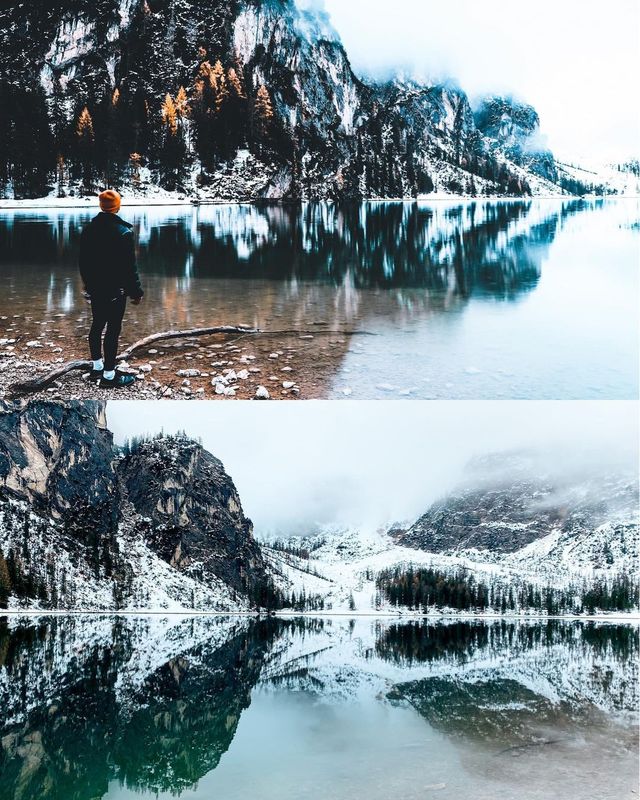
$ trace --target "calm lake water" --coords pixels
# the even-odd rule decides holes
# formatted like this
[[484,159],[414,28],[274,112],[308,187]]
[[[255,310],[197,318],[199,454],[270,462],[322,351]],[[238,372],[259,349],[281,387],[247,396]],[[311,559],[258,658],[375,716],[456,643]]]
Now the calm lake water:
[[[381,202],[350,205],[308,204],[298,208],[247,205],[123,209],[123,216],[134,223],[138,238],[141,270],[147,290],[146,304],[129,312],[124,337],[127,343],[147,334],[176,327],[242,323],[267,329],[307,331],[315,338],[274,337],[255,343],[258,363],[279,347],[288,352],[305,397],[364,398],[392,397],[489,399],[512,398],[567,399],[633,399],[638,394],[638,371],[640,216],[637,200],[585,201],[538,200],[517,202],[452,200],[444,202]],[[0,338],[17,338],[18,353],[31,340],[41,340],[44,347],[29,353],[48,358],[60,347],[65,357],[84,355],[88,314],[75,267],[80,230],[93,214],[83,210],[0,210],[0,268],[4,282],[0,303]],[[171,367],[187,366],[168,351],[158,358],[172,358]],[[348,336],[347,331],[371,332],[376,336]]]
[[377,800],[430,798],[618,800],[635,797],[638,790],[638,628],[632,624],[538,622],[437,622],[331,618],[309,620],[185,617],[46,617],[27,619],[0,617],[0,797],[18,800],[92,800],[96,798],[206,798],[278,800]]

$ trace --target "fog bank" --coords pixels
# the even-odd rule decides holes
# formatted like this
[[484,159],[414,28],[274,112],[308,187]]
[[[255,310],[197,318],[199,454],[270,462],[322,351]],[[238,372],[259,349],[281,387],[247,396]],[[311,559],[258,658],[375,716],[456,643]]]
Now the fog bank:
[[611,0],[605,7],[596,0],[540,0],[536,3],[508,3],[503,0],[453,0],[445,4],[429,0],[397,0],[393,4],[376,0],[298,0],[299,6],[325,10],[343,42],[356,72],[383,76],[400,69],[434,81],[450,76],[471,96],[489,93],[512,93],[535,106],[542,118],[542,127],[550,146],[561,158],[620,159],[639,152],[640,122],[635,82],[640,69],[640,4],[633,0]]
[[201,438],[204,446],[222,461],[239,490],[245,512],[255,522],[257,533],[304,534],[315,526],[325,524],[375,526],[394,521],[412,520],[466,476],[465,468],[472,458],[502,451],[533,450],[542,469],[562,477],[582,473],[602,474],[611,470],[635,470],[638,457],[638,433],[637,404],[630,402],[383,402],[326,402],[228,403],[163,401],[141,403],[120,401],[108,403],[108,421],[118,444],[133,435],[184,430],[191,436]]

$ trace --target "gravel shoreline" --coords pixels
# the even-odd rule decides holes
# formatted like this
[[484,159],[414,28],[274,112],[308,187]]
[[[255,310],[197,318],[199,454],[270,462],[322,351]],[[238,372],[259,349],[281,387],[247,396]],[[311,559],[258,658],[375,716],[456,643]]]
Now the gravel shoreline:
[[281,342],[279,349],[271,351],[255,341],[228,339],[223,343],[205,344],[187,339],[162,348],[150,348],[122,366],[124,370],[133,373],[138,380],[128,388],[101,389],[97,382],[90,381],[88,372],[69,372],[45,388],[29,394],[13,394],[10,389],[11,384],[44,374],[64,362],[78,357],[77,353],[60,353],[50,360],[25,351],[19,340],[0,353],[0,398],[13,399],[20,397],[36,399],[74,400],[111,399],[156,400],[166,399],[175,400],[324,399],[327,395],[328,378],[335,367],[335,358],[331,352],[324,357],[314,352],[311,367],[306,357],[310,355],[302,345],[312,344],[306,341]]

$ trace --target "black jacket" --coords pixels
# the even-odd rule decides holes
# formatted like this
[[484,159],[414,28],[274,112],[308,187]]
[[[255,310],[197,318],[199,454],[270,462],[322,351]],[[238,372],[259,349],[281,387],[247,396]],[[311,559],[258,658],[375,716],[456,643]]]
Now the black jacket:
[[79,262],[80,271],[86,290],[93,300],[111,300],[123,294],[133,299],[139,299],[144,295],[137,268],[132,226],[116,215],[107,213],[100,213],[84,228],[81,238]]

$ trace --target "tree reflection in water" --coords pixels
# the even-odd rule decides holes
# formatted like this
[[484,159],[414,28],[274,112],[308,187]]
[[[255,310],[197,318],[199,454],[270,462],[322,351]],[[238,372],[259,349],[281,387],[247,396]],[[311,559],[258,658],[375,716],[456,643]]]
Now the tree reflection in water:
[[[10,617],[0,621],[0,706],[3,710],[0,738],[0,796],[26,800],[41,798],[83,800],[105,796],[112,781],[137,791],[180,793],[214,770],[230,746],[256,686],[274,692],[303,691],[326,703],[338,703],[355,679],[375,687],[376,674],[392,684],[385,696],[392,704],[411,705],[431,726],[454,738],[473,741],[494,753],[545,742],[546,731],[565,730],[575,735],[616,715],[632,714],[637,700],[638,629],[631,625],[547,622],[414,622],[213,618],[81,617],[42,618],[32,621]],[[378,694],[371,701],[385,702]]]

